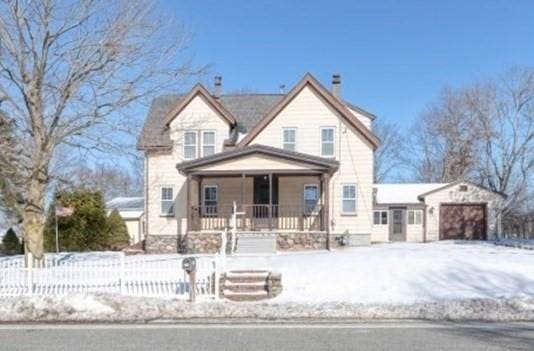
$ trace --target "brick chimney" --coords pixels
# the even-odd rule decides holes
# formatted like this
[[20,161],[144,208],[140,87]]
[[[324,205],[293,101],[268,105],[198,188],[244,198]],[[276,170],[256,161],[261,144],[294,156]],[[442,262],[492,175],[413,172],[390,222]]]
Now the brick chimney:
[[220,98],[220,97],[222,93],[222,77],[220,76],[215,76],[214,79],[214,96],[216,99]]
[[332,93],[336,98],[341,99],[341,78],[340,74],[333,74],[332,77]]

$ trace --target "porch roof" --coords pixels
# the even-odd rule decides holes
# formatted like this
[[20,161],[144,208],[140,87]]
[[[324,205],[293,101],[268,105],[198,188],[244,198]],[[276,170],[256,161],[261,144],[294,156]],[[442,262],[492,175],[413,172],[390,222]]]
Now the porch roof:
[[189,161],[183,162],[177,165],[179,172],[183,174],[235,174],[265,172],[282,173],[331,173],[338,169],[339,163],[335,160],[292,151],[285,150],[264,145],[254,144],[254,145],[242,147]]

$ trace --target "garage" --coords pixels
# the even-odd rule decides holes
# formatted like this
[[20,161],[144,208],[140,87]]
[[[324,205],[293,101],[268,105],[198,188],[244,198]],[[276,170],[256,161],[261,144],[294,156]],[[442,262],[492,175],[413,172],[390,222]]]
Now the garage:
[[487,240],[487,215],[486,204],[472,204],[464,203],[462,204],[441,204],[440,207],[439,223],[440,240]]

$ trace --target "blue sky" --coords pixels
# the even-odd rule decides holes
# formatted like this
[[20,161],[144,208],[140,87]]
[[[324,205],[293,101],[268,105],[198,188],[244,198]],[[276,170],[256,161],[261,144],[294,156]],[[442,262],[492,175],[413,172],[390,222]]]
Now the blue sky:
[[214,74],[222,74],[225,91],[249,89],[261,92],[276,92],[281,83],[290,87],[309,71],[329,86],[331,73],[337,72],[342,75],[344,98],[376,114],[381,118],[404,125],[411,125],[419,112],[437,96],[443,87],[459,87],[474,81],[494,77],[511,66],[533,65],[534,55],[534,1],[287,1],[263,1],[167,0],[162,4],[166,11],[182,21],[194,35],[190,53],[198,64],[211,64],[208,84]]

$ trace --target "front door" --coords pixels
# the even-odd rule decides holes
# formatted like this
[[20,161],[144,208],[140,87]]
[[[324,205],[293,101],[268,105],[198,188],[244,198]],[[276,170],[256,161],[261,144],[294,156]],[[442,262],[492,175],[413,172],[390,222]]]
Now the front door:
[[391,215],[390,238],[391,241],[406,241],[406,225],[405,220],[406,216],[405,213],[405,209],[391,209]]
[[[259,218],[268,218],[268,206],[270,202],[269,195],[270,197],[269,180],[269,175],[262,175],[260,176],[254,176],[254,186],[253,203],[254,201],[253,213],[254,217]],[[278,177],[274,175],[272,177],[272,196],[273,194],[272,204],[274,205],[278,204]],[[273,211],[273,216],[276,216],[276,211]]]

